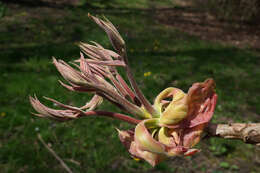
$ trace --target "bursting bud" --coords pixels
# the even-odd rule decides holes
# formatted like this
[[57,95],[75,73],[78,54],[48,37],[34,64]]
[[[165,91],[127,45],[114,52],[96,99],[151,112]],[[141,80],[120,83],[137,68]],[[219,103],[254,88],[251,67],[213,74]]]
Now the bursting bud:
[[199,151],[198,149],[191,148],[200,141],[201,135],[205,127],[212,117],[215,108],[217,97],[215,90],[215,83],[211,78],[201,83],[196,83],[192,85],[187,94],[176,88],[167,88],[158,95],[155,100],[154,107],[158,113],[155,117],[143,120],[135,128],[135,130],[119,131],[119,137],[122,143],[126,146],[133,157],[143,159],[145,160],[153,166],[157,164],[168,157],[179,155],[188,156],[192,155]]

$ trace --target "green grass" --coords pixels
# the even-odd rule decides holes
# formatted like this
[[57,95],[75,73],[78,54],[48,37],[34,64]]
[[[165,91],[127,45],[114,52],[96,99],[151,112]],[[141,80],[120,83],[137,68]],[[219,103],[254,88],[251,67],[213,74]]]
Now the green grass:
[[[43,96],[54,98],[62,102],[79,106],[84,104],[91,96],[87,94],[69,92],[60,86],[58,82],[61,77],[51,63],[52,56],[69,61],[79,57],[79,49],[75,43],[82,41],[86,42],[94,40],[108,48],[112,48],[104,32],[88,18],[86,9],[49,10],[51,16],[41,15],[33,16],[33,11],[20,7],[14,14],[12,9],[8,9],[5,17],[1,19],[5,23],[0,33],[1,46],[0,63],[0,172],[64,172],[63,168],[50,154],[37,139],[37,133],[41,134],[44,139],[69,166],[75,172],[188,172],[258,172],[259,149],[241,142],[221,139],[205,139],[198,147],[202,148],[202,152],[191,158],[173,158],[152,168],[145,162],[137,162],[131,158],[118,139],[115,127],[122,129],[130,128],[131,126],[116,120],[94,117],[81,119],[65,123],[59,123],[34,117],[29,113],[33,111],[27,97],[35,93],[46,105],[54,106],[40,98]],[[89,10],[93,14],[103,14],[117,26],[127,44],[130,63],[140,87],[149,100],[152,101],[156,95],[166,87],[173,86],[187,91],[193,82],[203,81],[211,76],[216,81],[219,98],[213,122],[242,122],[259,121],[260,107],[260,86],[259,53],[243,50],[230,46],[226,46],[216,43],[203,41],[169,27],[164,26],[155,22],[149,12],[131,11],[118,14],[108,10],[103,10],[102,13]],[[106,102],[101,108],[112,111],[119,111]],[[145,72],[151,72],[151,76],[143,77]],[[70,161],[72,159],[82,164],[78,165]]]

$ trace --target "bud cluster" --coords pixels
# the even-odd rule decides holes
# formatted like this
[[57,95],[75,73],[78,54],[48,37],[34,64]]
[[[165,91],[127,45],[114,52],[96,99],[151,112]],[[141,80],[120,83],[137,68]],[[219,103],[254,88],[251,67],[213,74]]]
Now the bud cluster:
[[[105,18],[104,20],[100,19],[89,14],[89,17],[101,27],[107,34],[115,51],[104,48],[96,42],[90,42],[93,44],[82,43],[78,43],[81,50],[80,58],[69,64],[61,60],[53,59],[53,63],[56,67],[67,83],[59,81],[61,85],[71,91],[93,93],[94,95],[91,100],[81,107],[75,107],[63,104],[53,99],[45,97],[48,100],[53,102],[63,109],[58,110],[49,108],[41,103],[36,96],[30,97],[30,101],[33,107],[37,112],[37,116],[49,118],[61,121],[65,121],[92,115],[100,116],[106,116],[122,120],[129,123],[137,125],[134,129],[122,131],[118,129],[119,138],[129,151],[133,157],[143,159],[150,163],[153,166],[168,157],[179,155],[192,155],[199,150],[191,148],[198,143],[204,128],[206,127],[214,112],[217,98],[215,91],[215,82],[211,79],[207,79],[205,82],[193,84],[186,95],[182,90],[175,88],[168,88],[162,91],[155,99],[154,104],[151,104],[145,97],[139,88],[134,78],[130,68],[126,54],[126,48],[125,43],[117,30],[111,22]],[[117,106],[124,112],[133,116],[125,115],[120,113],[97,110],[98,106],[102,103],[103,99],[107,100]],[[117,70],[117,68],[123,68],[127,75],[130,84],[130,87]]]

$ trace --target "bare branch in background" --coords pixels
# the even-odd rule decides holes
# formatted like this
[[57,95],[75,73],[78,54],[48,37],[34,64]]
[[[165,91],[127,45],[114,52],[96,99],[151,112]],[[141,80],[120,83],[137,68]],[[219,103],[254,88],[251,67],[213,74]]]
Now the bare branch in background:
[[73,173],[69,167],[67,165],[56,153],[56,152],[47,145],[42,138],[40,134],[37,135],[37,136],[39,140],[50,153],[54,156],[56,160],[58,160],[63,168],[69,173]]

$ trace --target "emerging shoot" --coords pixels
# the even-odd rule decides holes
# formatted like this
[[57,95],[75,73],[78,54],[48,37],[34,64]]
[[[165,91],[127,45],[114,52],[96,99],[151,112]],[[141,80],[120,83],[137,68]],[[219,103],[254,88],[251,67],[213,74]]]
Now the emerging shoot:
[[[72,66],[61,60],[53,59],[54,64],[67,83],[59,82],[70,91],[91,93],[94,95],[91,100],[81,107],[75,107],[63,104],[55,100],[46,97],[46,99],[56,104],[63,109],[58,110],[46,107],[35,97],[29,97],[32,106],[38,113],[33,115],[35,115],[60,121],[66,121],[87,116],[106,116],[121,120],[129,123],[135,125],[135,129],[125,130],[125,131],[117,129],[121,141],[133,157],[145,160],[154,166],[161,161],[169,157],[180,155],[189,156],[199,151],[193,148],[200,140],[201,134],[211,119],[216,105],[217,97],[215,90],[215,84],[213,79],[208,79],[201,83],[194,83],[186,94],[182,90],[175,88],[167,88],[157,95],[153,104],[148,101],[143,94],[134,79],[128,62],[125,42],[113,24],[107,19],[102,20],[89,14],[89,17],[101,27],[107,34],[115,51],[106,49],[97,43],[92,42],[92,44],[82,43],[78,43],[81,50],[79,59],[75,60]],[[97,109],[104,99],[112,103],[127,114],[123,114],[101,110]],[[126,82],[116,69],[121,67],[125,70],[130,86]]]

